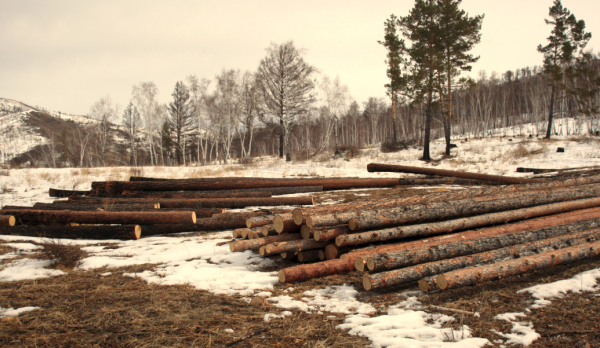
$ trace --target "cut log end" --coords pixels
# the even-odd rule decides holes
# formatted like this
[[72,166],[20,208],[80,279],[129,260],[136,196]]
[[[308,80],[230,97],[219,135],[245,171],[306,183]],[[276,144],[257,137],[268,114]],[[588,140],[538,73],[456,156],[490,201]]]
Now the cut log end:
[[308,227],[312,229],[313,228],[313,224],[312,217],[310,217],[310,216],[306,218],[306,224]]
[[343,242],[343,237],[345,236],[337,236],[335,240],[335,244],[338,246],[342,246]]
[[375,262],[373,258],[371,257],[370,256],[367,260],[366,264],[368,269],[371,270],[373,270],[375,267]]
[[325,254],[324,250],[319,250],[318,252],[318,256],[321,261],[325,260]]
[[229,243],[229,248],[231,252],[234,252],[235,250],[235,243]]
[[279,215],[277,215],[273,220],[273,224],[276,232],[279,233],[281,233],[282,232],[284,227],[283,218]]
[[426,293],[435,290],[434,285],[427,281],[427,279],[422,279],[418,281],[418,285],[420,290]]
[[436,277],[436,282],[438,287],[443,290],[447,288],[448,284],[446,277],[442,274],[441,274]]
[[233,232],[232,230],[232,236],[235,240],[236,239],[238,238],[238,231],[234,230]]
[[[310,239],[311,235],[310,234],[310,228],[307,227],[309,226],[303,225],[301,227],[301,235],[303,239]],[[316,238],[314,239],[318,241]]]
[[264,257],[265,255],[265,247],[263,246],[259,248],[259,254]]
[[141,226],[137,225],[135,225],[134,230],[134,235],[136,240],[140,238],[141,236]]
[[284,270],[280,270],[278,273],[279,282],[284,283],[285,283],[286,279],[286,276]]
[[361,257],[357,257],[355,261],[355,266],[356,270],[361,271],[359,272],[364,272],[365,270],[365,262],[363,258]]
[[355,230],[357,223],[356,219],[355,218],[351,218],[349,221],[349,229],[351,230]]
[[269,235],[269,230],[267,226],[266,225],[261,227],[261,234],[266,237],[267,236]]
[[325,248],[325,256],[327,260],[331,260],[335,259],[339,257],[339,252],[337,247],[333,245],[327,245]]
[[363,278],[363,285],[364,289],[368,291],[372,289],[372,287],[371,280],[366,276],[364,277]]
[[192,212],[192,222],[195,223],[196,223],[196,216],[195,212]]
[[302,224],[303,216],[302,210],[300,209],[294,209],[292,213],[292,217],[295,224],[300,225]]
[[321,232],[318,230],[317,229],[314,233],[313,237],[316,241],[320,241],[321,237]]
[[247,228],[251,228],[252,226],[252,221],[251,219],[247,219],[246,222],[246,224]]
[[8,225],[10,226],[14,226],[16,222],[16,220],[14,216],[9,216],[8,219]]

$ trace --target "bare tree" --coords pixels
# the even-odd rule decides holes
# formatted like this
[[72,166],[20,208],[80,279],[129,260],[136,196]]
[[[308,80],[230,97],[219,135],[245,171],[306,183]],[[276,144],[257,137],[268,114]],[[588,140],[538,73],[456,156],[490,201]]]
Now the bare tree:
[[316,68],[306,63],[302,57],[302,52],[295,48],[294,43],[290,41],[280,45],[272,44],[267,50],[267,56],[261,60],[258,71],[260,78],[260,86],[269,115],[279,121],[281,129],[279,152],[281,158],[285,151],[286,161],[291,161],[289,141],[289,133],[298,115],[306,113],[315,99],[313,92],[315,85],[312,75],[316,72]]
[[101,166],[106,166],[106,158],[113,143],[111,138],[110,127],[111,122],[115,120],[119,107],[115,103],[114,105],[109,95],[102,98],[92,105],[89,115],[89,117],[99,122],[90,130],[94,137],[96,150],[95,155],[98,159]]
[[122,122],[125,129],[130,146],[130,165],[137,166],[137,157],[136,140],[139,134],[139,132],[142,126],[142,120],[136,106],[131,101],[127,107],[124,112]]
[[147,134],[148,148],[151,159],[151,164],[154,165],[157,161],[153,145],[153,137],[154,133],[158,127],[157,126],[158,114],[160,110],[160,106],[157,101],[158,87],[152,82],[143,82],[136,86],[133,86],[132,93],[133,99],[144,120],[144,124]]
[[[339,155],[338,142],[338,138],[339,118],[348,110],[348,102],[350,99],[349,91],[347,86],[341,84],[339,76],[332,80],[326,74],[323,78],[320,86],[324,95],[324,101],[334,129],[335,155]],[[328,133],[326,143],[329,139],[329,135]]]

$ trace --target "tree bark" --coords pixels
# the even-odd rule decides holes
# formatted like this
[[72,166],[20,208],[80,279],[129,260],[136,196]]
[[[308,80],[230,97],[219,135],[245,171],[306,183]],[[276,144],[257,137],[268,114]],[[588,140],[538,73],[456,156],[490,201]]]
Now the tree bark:
[[270,206],[293,205],[313,205],[313,198],[309,196],[307,197],[276,197],[254,198],[229,198],[185,199],[156,199],[134,198],[124,198],[112,199],[89,197],[70,197],[68,202],[75,202],[78,204],[119,204],[146,203],[150,202],[159,203],[161,208],[244,208],[248,206]]
[[127,182],[111,181],[105,183],[106,193],[115,194],[121,194],[124,190],[133,191],[181,191],[216,190],[241,189],[279,187],[322,186],[324,190],[357,188],[378,187],[389,187],[398,185],[398,179],[371,178],[345,179],[295,179],[291,180],[281,179],[259,179],[255,180],[241,179],[233,179],[224,178],[215,181],[207,182],[188,180],[154,181]]
[[417,210],[418,206],[411,207],[409,212],[404,207],[381,210],[369,210],[360,212],[360,215],[349,220],[349,228],[354,231],[403,225],[431,221],[436,221],[453,218],[464,217],[523,208],[545,204],[583,199],[600,196],[600,188],[595,187],[585,190],[566,190],[547,192],[518,193],[510,194],[505,198],[482,201],[478,199],[472,199],[430,204]]
[[246,221],[246,227],[248,228],[261,227],[267,225],[272,225],[272,222],[275,217],[275,215],[263,215],[261,216],[249,217]]
[[75,223],[98,224],[168,224],[187,223],[194,224],[196,221],[195,212],[104,212],[58,211],[36,210],[1,210],[0,214],[5,215],[13,215],[18,222],[23,224],[32,223]]
[[39,225],[37,226],[24,226],[0,227],[0,234],[5,235],[31,236],[35,237],[56,238],[64,238],[77,239],[81,238],[92,239],[139,239],[141,235],[141,230],[140,226],[136,225],[106,226],[53,226]]
[[[458,269],[495,262],[503,261],[508,258],[512,259],[532,255],[550,250],[554,250],[596,241],[600,238],[599,229],[586,230],[566,235],[540,240],[534,242],[506,247],[490,251],[432,262],[424,263],[410,267],[384,272],[373,274],[366,274],[363,278],[363,284],[366,290],[378,289],[391,286],[404,284],[428,277]],[[435,287],[430,282],[426,281],[422,289],[430,291]]]
[[[296,252],[306,250],[320,249],[325,247],[331,243],[327,242],[319,242],[312,240],[304,240],[300,239],[300,240],[289,241],[289,242],[274,243],[266,245],[263,253],[261,249],[261,256],[264,257],[282,253],[283,252]],[[300,234],[296,232],[296,234],[301,238]]]
[[465,218],[433,223],[404,226],[361,233],[343,235],[336,237],[336,245],[340,246],[351,245],[355,245],[413,237],[422,237],[431,235],[440,234],[509,222],[565,212],[574,210],[600,206],[600,198],[593,198],[561,203],[557,203],[527,208],[495,213],[481,215]]
[[371,163],[367,165],[367,170],[370,172],[394,172],[418,174],[437,175],[441,176],[454,177],[477,180],[493,181],[505,183],[519,184],[530,183],[539,183],[547,180],[535,179],[529,179],[513,177],[464,172],[430,168],[416,167],[397,165]]
[[254,239],[250,240],[246,240],[236,241],[229,244],[230,252],[242,252],[247,250],[251,250],[255,251],[260,249],[260,248],[272,243],[296,240],[301,238],[299,234],[296,233],[292,234],[285,234]]
[[343,259],[338,259],[319,262],[311,264],[300,265],[280,270],[278,273],[279,282],[283,283],[287,283],[321,277],[328,276],[326,275],[342,274],[350,272],[354,270],[354,258],[341,258]]
[[314,239],[317,241],[325,241],[334,240],[337,236],[348,234],[353,232],[346,226],[341,226],[330,229],[323,228],[314,230]]
[[454,288],[479,282],[489,281],[494,279],[521,274],[535,270],[549,268],[554,266],[600,255],[600,242],[593,242],[557,250],[545,252],[540,254],[478,267],[462,269],[438,275],[436,281],[439,288],[444,290]]
[[61,197],[59,198],[74,196],[81,196],[88,195],[92,192],[90,191],[84,191],[68,190],[54,189],[50,188],[49,191],[49,196],[52,197]]

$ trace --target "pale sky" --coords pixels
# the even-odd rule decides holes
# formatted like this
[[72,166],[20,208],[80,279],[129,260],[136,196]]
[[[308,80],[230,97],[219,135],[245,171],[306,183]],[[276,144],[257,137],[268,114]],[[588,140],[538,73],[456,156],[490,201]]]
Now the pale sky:
[[[384,37],[383,23],[392,14],[404,17],[414,4],[414,0],[344,1],[313,0],[297,1],[270,0],[208,1],[160,1],[144,0],[60,1],[0,0],[0,96],[70,114],[88,114],[91,105],[107,94],[124,108],[131,98],[132,85],[152,80],[159,88],[159,102],[169,103],[176,82],[191,74],[212,79],[223,69],[255,70],[271,42],[278,43],[293,40],[296,46],[307,50],[304,59],[332,78],[339,74],[342,83],[347,84],[353,98],[361,104],[369,97],[385,97],[385,49],[376,42]],[[482,41],[472,52],[482,57],[473,67],[473,77],[480,70],[503,72],[529,66],[542,65],[542,56],[536,50],[537,45],[545,43],[552,27],[544,23],[553,0],[464,0],[461,7],[471,15],[485,14],[482,32]],[[584,20],[593,37],[588,47],[598,50],[600,33],[600,0],[563,0],[562,4],[579,18]]]

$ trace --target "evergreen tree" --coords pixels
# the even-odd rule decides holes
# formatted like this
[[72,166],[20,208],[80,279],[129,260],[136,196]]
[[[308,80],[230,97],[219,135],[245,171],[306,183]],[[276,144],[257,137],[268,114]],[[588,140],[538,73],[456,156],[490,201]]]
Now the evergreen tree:
[[[160,134],[161,138],[161,143],[163,150],[167,155],[168,159],[172,158],[172,152],[173,144],[172,131],[170,123],[168,119],[165,119],[162,126]],[[163,163],[164,161],[164,156],[163,158]]]
[[130,146],[130,165],[134,165],[137,166],[137,158],[136,139],[142,126],[142,119],[140,114],[136,106],[130,100],[130,102],[126,109],[124,110],[122,122],[126,132],[126,137],[129,142]]
[[173,98],[173,102],[169,103],[168,111],[170,115],[170,125],[175,134],[174,142],[177,162],[178,164],[182,164],[184,154],[183,151],[183,135],[195,127],[195,118],[193,117],[192,108],[189,91],[182,81],[178,81],[172,94]]
[[547,75],[549,79],[551,87],[550,109],[548,119],[546,138],[550,140],[554,113],[554,106],[557,93],[561,91],[570,92],[574,92],[566,89],[567,78],[575,79],[578,72],[573,65],[577,52],[583,53],[583,50],[591,38],[591,33],[585,33],[585,22],[576,18],[567,8],[563,7],[560,0],[554,0],[554,4],[549,10],[549,15],[552,19],[545,19],[546,24],[554,26],[548,39],[548,44],[544,46],[540,44],[537,48],[539,52],[544,54],[544,71]]

